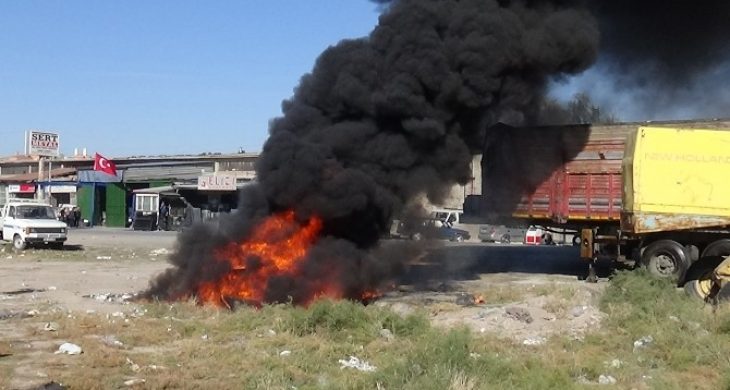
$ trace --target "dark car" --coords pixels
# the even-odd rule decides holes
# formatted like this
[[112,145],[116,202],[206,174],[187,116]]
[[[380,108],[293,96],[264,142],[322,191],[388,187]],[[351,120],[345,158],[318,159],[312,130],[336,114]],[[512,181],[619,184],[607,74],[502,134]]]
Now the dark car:
[[413,240],[429,239],[450,240],[448,241],[460,242],[471,239],[471,237],[469,232],[465,230],[444,226],[435,226],[431,225],[422,228],[410,235]]
[[524,238],[527,229],[518,227],[509,227],[501,225],[481,225],[479,231],[478,237],[481,242],[497,242],[501,243],[522,242]]
[[460,242],[468,240],[471,238],[470,234],[468,231],[460,229],[443,226],[444,227],[438,228],[438,237],[436,238],[442,239],[446,239],[450,241]]
[[414,218],[405,223],[403,222],[399,223],[398,233],[400,237],[409,238],[414,240],[431,239],[436,239],[453,241],[458,242],[469,240],[471,237],[468,231],[451,227],[444,225],[442,221],[426,218]]

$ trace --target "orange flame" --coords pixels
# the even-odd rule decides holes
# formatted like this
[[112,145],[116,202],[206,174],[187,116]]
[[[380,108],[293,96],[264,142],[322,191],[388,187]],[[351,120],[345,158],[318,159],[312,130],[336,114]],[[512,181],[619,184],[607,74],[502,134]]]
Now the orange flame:
[[[251,234],[244,242],[239,243],[233,242],[215,252],[216,260],[227,265],[229,270],[218,280],[202,282],[197,289],[197,296],[200,302],[230,307],[229,300],[237,300],[258,306],[266,301],[266,294],[271,278],[278,277],[302,278],[302,267],[310,248],[317,240],[322,229],[322,220],[314,215],[303,224],[296,220],[294,210],[268,216]],[[343,287],[338,283],[337,272],[329,272],[318,280],[305,280],[308,289],[304,297],[299,297],[299,303],[306,305],[321,297],[339,299],[344,297]],[[365,300],[374,298],[377,294],[373,292],[365,292],[360,299]]]

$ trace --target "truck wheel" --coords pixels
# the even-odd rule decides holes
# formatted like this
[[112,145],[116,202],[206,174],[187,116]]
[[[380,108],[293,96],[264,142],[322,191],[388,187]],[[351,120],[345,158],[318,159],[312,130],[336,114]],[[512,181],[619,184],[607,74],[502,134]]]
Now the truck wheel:
[[725,285],[720,289],[715,297],[716,304],[722,303],[730,301],[730,285]]
[[675,241],[666,239],[656,241],[647,246],[642,255],[642,263],[652,275],[664,278],[671,278],[678,281],[683,277],[689,265],[689,257],[682,245]]
[[691,265],[686,272],[684,279],[685,284],[691,283],[692,281],[708,279],[717,266],[725,259],[721,256],[709,256],[707,257],[703,257]]
[[713,242],[708,245],[703,251],[700,258],[708,257],[717,256],[730,256],[730,239],[721,239]]
[[501,243],[506,244],[510,244],[511,242],[511,238],[509,234],[505,234],[501,237],[500,241]]
[[22,238],[20,235],[16,234],[13,239],[13,247],[17,250],[24,250],[26,247],[26,243]]

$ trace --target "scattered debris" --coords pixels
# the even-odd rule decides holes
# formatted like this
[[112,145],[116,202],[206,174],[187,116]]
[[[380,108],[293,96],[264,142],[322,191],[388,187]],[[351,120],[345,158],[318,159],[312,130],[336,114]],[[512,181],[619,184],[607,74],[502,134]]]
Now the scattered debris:
[[527,309],[520,307],[509,307],[505,309],[505,315],[516,320],[523,322],[528,323],[528,324],[533,322],[533,317]]
[[93,294],[83,295],[84,298],[90,298],[99,301],[103,302],[116,303],[128,304],[131,300],[137,296],[137,293],[124,293],[120,294],[112,293],[100,293],[98,294]]
[[610,362],[609,366],[612,368],[620,368],[623,364],[624,363],[620,360],[618,359],[614,359]]
[[126,361],[130,368],[133,372],[139,372],[140,370],[140,366],[132,361],[131,359],[127,358],[126,357]]
[[34,388],[33,390],[65,390],[68,388],[67,387],[60,383],[54,381],[50,381],[52,382],[45,383]]
[[573,317],[579,317],[585,313],[585,312],[588,308],[588,306],[581,305],[583,306],[576,306],[572,308],[570,312]]
[[68,343],[63,343],[55,353],[57,354],[61,354],[76,355],[80,354],[83,352],[80,346],[76,345],[77,344],[70,343],[66,342]]
[[280,352],[279,355],[280,356],[284,357],[289,356],[291,355],[291,351],[289,350],[284,350]]
[[133,386],[140,385],[146,383],[146,380],[144,379],[138,378],[134,378],[124,382],[124,385],[127,386]]
[[478,353],[473,352],[469,354],[470,357],[474,359],[477,359],[481,357],[482,356]]
[[599,376],[598,383],[602,385],[612,385],[617,383],[617,381],[613,376],[609,375],[603,375],[603,374]]
[[0,292],[0,294],[7,295],[17,295],[31,293],[41,292],[45,292],[47,290],[45,289],[26,288],[22,288],[20,289],[8,291]]
[[384,328],[382,329],[381,329],[379,333],[380,337],[384,338],[385,340],[389,342],[393,340],[394,339],[394,335],[393,334],[389,329]]
[[110,256],[97,256],[96,259],[99,260],[110,260],[113,258]]
[[24,314],[29,317],[33,317],[38,315],[41,313],[37,310],[33,309]]
[[168,249],[164,248],[160,248],[158,249],[152,250],[149,255],[153,257],[159,256],[162,255],[166,255],[170,254],[170,251]]
[[46,331],[57,331],[59,328],[59,324],[55,322],[46,322],[43,328]]
[[341,365],[340,369],[348,368],[352,368],[356,369],[360,371],[369,372],[374,372],[377,368],[366,361],[361,360],[354,356],[349,356],[349,360],[339,359],[338,361]]
[[11,318],[27,316],[27,313],[17,311],[5,310],[0,310],[0,320],[11,319]]
[[544,344],[547,340],[543,337],[531,337],[529,338],[528,338],[523,341],[523,345],[530,346],[538,346]]
[[477,301],[476,297],[472,294],[462,292],[457,294],[456,298],[455,303],[462,306],[474,306],[477,302]]
[[275,337],[277,333],[273,330],[272,329],[268,329],[267,331],[267,335],[273,337],[274,335]]
[[203,334],[201,337],[202,340],[208,340],[209,338],[208,334]]
[[677,316],[671,315],[667,318],[670,318],[668,319],[674,322],[681,322],[679,318]]
[[644,348],[651,344],[654,340],[652,336],[650,334],[649,336],[645,336],[633,342],[634,352],[635,352],[640,349]]
[[55,286],[49,286],[47,289],[47,291],[56,291],[57,289],[57,287]]
[[112,347],[117,348],[121,348],[125,345],[115,337],[117,336],[111,335],[107,335],[102,337],[101,338],[101,342],[106,345]]

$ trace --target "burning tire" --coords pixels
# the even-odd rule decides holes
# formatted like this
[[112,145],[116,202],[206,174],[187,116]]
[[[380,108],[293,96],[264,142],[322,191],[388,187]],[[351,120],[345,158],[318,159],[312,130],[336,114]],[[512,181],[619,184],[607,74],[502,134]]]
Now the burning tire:
[[671,278],[678,281],[684,276],[689,266],[689,257],[683,246],[678,242],[671,240],[659,240],[652,243],[646,247],[641,257],[642,263],[652,275],[664,278]]

